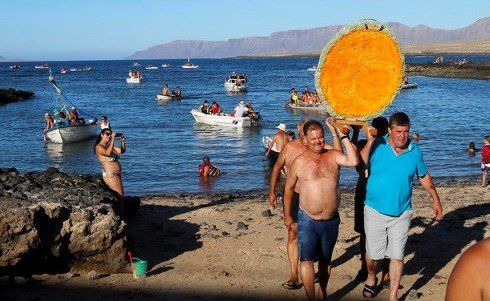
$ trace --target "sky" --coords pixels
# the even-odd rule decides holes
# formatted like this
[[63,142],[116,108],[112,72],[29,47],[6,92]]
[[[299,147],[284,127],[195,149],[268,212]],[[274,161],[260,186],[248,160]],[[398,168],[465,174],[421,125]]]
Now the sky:
[[482,18],[490,16],[490,0],[465,1],[461,0],[413,0],[409,1],[393,0],[340,0],[335,1],[325,0],[255,0],[229,1],[207,0],[97,0],[59,0],[0,0],[0,56],[10,59],[35,60],[75,60],[122,59],[137,51],[166,42],[182,39],[187,40],[222,40],[252,36],[266,36],[278,31],[348,24],[366,18],[371,18],[383,22],[399,22],[409,26],[421,24],[440,29],[455,29],[467,26]]

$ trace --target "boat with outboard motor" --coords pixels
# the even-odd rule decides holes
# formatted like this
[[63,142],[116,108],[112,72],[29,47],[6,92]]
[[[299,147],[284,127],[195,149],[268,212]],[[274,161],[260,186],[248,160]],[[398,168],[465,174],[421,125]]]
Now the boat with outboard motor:
[[189,58],[186,63],[184,63],[181,67],[185,69],[195,69],[199,67],[199,66],[189,61],[191,60]]
[[218,126],[235,127],[239,128],[250,127],[259,125],[260,116],[258,113],[251,117],[237,117],[229,115],[219,115],[207,114],[203,113],[198,109],[192,109],[191,113],[197,123],[201,123]]
[[317,112],[326,112],[326,108],[321,104],[307,104],[297,103],[293,103],[288,100],[285,104],[284,106],[291,109],[296,110],[310,111]]
[[95,136],[100,128],[97,124],[97,118],[84,113],[88,117],[93,117],[87,121],[82,117],[78,117],[76,124],[69,124],[67,118],[69,114],[66,104],[68,102],[73,105],[72,110],[77,108],[73,104],[66,99],[51,73],[50,71],[49,81],[54,87],[57,95],[56,98],[56,102],[60,105],[61,109],[59,111],[54,109],[54,116],[59,117],[53,121],[54,126],[51,128],[44,131],[45,140],[46,139],[54,143],[65,144],[71,143],[88,139]]
[[45,63],[41,65],[35,65],[34,68],[37,69],[50,69],[50,68],[47,63]]
[[147,70],[157,70],[158,68],[158,66],[150,65],[149,65],[144,68]]
[[406,83],[402,84],[401,89],[408,89],[417,88],[418,86],[418,84],[414,82],[410,82],[412,83]]
[[182,98],[181,94],[180,96],[176,95],[169,95],[157,94],[157,100],[167,101],[168,100],[178,100],[182,99]]
[[164,69],[165,68],[171,67],[171,65],[167,63],[165,63],[161,65]]
[[248,79],[246,75],[244,74],[236,74],[234,71],[230,76],[225,79],[224,85],[225,89],[229,92],[245,92],[247,89],[247,85]]

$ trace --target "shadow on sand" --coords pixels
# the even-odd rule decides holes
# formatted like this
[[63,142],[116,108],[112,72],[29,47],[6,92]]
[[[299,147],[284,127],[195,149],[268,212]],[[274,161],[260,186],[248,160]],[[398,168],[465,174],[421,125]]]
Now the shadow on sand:
[[[419,290],[431,280],[448,263],[461,252],[463,248],[474,241],[478,241],[484,239],[485,229],[489,222],[485,221],[474,222],[473,220],[490,214],[490,204],[477,204],[460,208],[446,214],[443,219],[437,224],[425,223],[423,219],[419,217],[412,220],[412,227],[422,227],[424,230],[420,233],[412,234],[408,239],[405,252],[406,256],[413,254],[413,258],[405,263],[405,275],[421,275],[412,286],[405,288],[406,293],[401,296],[400,300],[405,300],[411,289]],[[330,300],[339,300],[357,287],[359,282],[354,279],[342,288],[330,295]],[[352,253],[352,249],[348,248],[345,253]],[[341,264],[343,260],[339,261],[338,258],[334,263]],[[362,292],[359,290],[359,298],[362,299]]]

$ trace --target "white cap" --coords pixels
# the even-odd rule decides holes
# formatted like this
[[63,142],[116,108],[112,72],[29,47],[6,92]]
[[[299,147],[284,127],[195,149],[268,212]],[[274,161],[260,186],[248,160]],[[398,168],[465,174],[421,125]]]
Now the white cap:
[[286,125],[282,123],[280,124],[275,128],[282,130],[282,131],[286,131]]
[[243,100],[242,102],[241,100],[239,103],[240,106],[243,106],[244,104]]

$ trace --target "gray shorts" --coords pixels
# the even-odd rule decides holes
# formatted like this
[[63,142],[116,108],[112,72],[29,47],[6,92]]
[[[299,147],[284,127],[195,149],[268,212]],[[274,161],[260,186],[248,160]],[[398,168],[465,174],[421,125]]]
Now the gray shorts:
[[413,210],[407,210],[397,217],[385,215],[366,205],[364,208],[364,224],[366,236],[366,248],[368,256],[374,260],[380,260],[384,258],[388,258],[398,260],[403,260],[405,247],[407,241]]

